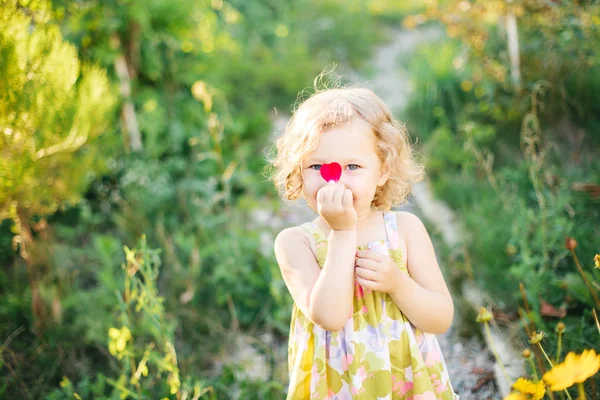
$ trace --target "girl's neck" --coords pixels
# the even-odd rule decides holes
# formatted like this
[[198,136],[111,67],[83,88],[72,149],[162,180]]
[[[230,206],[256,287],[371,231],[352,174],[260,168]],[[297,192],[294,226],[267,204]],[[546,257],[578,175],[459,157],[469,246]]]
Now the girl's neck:
[[360,231],[364,228],[372,224],[374,220],[380,220],[382,217],[382,211],[371,209],[367,211],[358,215],[357,218],[357,230]]

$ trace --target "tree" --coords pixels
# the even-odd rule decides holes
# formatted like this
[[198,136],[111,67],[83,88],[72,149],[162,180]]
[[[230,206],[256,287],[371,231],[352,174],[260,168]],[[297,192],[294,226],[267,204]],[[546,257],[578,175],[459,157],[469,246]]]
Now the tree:
[[105,72],[99,68],[80,64],[75,47],[63,41],[57,26],[44,24],[43,3],[36,21],[14,5],[5,4],[0,9],[0,116],[0,221],[10,217],[15,224],[14,244],[19,246],[19,253],[26,262],[32,293],[33,315],[38,329],[43,310],[38,284],[38,275],[34,253],[34,239],[31,228],[32,217],[51,215],[62,205],[79,201],[93,173],[100,168],[97,162],[97,142],[93,142],[106,128],[115,97]]

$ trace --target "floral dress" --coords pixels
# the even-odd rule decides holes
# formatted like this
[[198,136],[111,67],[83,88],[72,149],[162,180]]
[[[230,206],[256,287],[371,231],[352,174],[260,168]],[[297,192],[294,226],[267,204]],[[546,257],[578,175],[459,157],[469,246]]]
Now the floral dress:
[[[423,332],[413,326],[395,304],[389,294],[364,289],[356,283],[353,300],[353,313],[342,330],[335,332],[328,331],[311,322],[294,303],[292,313],[288,351],[288,363],[290,382],[287,400],[322,399],[342,400],[359,399],[413,400],[458,399],[453,391],[445,363],[435,335]],[[408,273],[400,245],[395,212],[384,212],[384,218],[387,238],[357,248],[373,250],[388,254],[404,273]],[[324,233],[316,224],[311,222],[301,225],[315,237],[318,264],[322,269],[327,253],[327,241]]]

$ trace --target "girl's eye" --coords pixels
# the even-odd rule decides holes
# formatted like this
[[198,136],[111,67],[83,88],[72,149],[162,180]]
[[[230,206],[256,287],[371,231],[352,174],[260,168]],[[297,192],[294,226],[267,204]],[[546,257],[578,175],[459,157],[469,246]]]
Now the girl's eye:
[[355,164],[350,164],[349,166],[348,164],[348,169],[351,170],[355,170],[361,167]]
[[312,165],[308,168],[311,169],[313,169],[319,171],[321,167],[321,165],[319,164],[314,164],[316,165]]

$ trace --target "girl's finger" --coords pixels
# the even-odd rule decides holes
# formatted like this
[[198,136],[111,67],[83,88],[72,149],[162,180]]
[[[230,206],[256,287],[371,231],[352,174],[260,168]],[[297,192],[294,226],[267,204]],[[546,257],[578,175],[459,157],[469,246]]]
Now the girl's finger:
[[383,254],[379,252],[371,250],[358,250],[356,254],[357,257],[360,258],[368,259],[380,262],[384,260],[386,256]]
[[351,190],[347,189],[345,189],[343,195],[342,204],[344,208],[348,208],[353,207],[353,194]]
[[373,290],[375,291],[379,291],[381,285],[376,282],[368,280],[366,280],[358,276],[356,276],[356,280],[359,284],[361,286],[365,289]]
[[323,203],[326,204],[331,204],[333,200],[333,188],[330,186],[328,186],[323,189],[324,193],[323,198]]
[[364,258],[357,258],[355,262],[355,265],[369,270],[374,271],[378,270],[378,262],[370,259]]
[[322,189],[318,191],[317,196],[317,203],[319,204],[323,204],[324,194],[324,189],[323,191]]
[[338,187],[333,187],[332,190],[333,194],[332,195],[332,203],[337,204],[341,204],[342,202],[342,198],[343,190],[342,190]]
[[377,275],[375,271],[360,267],[356,267],[355,270],[356,274],[360,277],[367,280],[374,281]]

